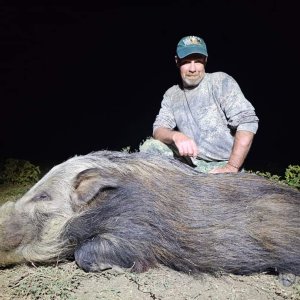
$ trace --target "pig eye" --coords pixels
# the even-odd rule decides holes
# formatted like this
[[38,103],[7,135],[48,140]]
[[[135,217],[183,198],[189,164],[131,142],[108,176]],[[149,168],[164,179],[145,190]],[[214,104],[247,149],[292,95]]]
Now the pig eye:
[[50,200],[50,196],[45,192],[43,192],[39,194],[32,199],[34,201],[43,201]]

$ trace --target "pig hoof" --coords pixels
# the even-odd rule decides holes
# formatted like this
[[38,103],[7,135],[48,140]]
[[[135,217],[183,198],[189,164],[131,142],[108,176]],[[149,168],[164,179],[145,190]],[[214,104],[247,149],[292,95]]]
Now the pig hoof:
[[279,281],[283,286],[288,287],[294,284],[296,280],[296,276],[294,274],[288,273],[280,273],[279,276]]

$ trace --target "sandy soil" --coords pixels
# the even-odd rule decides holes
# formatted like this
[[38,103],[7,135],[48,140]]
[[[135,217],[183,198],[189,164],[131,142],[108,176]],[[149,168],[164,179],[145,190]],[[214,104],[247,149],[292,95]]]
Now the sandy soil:
[[0,299],[10,300],[27,299],[103,299],[112,300],[116,299],[135,300],[153,299],[157,300],[221,299],[255,300],[284,299],[300,299],[300,284],[299,277],[293,286],[285,287],[280,284],[276,276],[263,274],[252,276],[244,276],[226,275],[217,278],[206,275],[200,278],[196,278],[162,267],[140,274],[125,272],[121,273],[111,270],[100,273],[85,273],[76,266],[74,262],[53,266],[20,266],[0,270]]

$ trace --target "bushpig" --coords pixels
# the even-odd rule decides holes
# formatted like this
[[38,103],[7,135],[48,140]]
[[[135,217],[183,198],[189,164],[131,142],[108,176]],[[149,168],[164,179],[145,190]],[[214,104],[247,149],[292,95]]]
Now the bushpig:
[[0,266],[28,262],[42,262],[47,263],[75,259],[78,266],[86,271],[96,272],[110,268],[125,268],[137,272],[143,272],[150,268],[163,264],[173,269],[191,274],[218,274],[223,273],[246,274],[273,271],[285,274],[290,273],[298,276],[300,272],[300,191],[247,172],[235,174],[205,174],[196,171],[173,158],[140,152],[132,153],[113,151],[99,151],[85,155],[75,156],[54,167],[21,198],[15,202],[8,202],[0,208]]

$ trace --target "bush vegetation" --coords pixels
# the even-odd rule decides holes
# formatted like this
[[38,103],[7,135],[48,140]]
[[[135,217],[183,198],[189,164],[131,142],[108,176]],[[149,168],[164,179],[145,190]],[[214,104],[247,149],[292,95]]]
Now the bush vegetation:
[[39,167],[33,164],[26,160],[22,160],[9,158],[4,161],[0,175],[0,183],[16,184],[20,185],[24,185],[33,184],[39,180],[41,172]]
[[281,176],[274,174],[269,173],[271,172],[263,172],[259,171],[253,172],[256,174],[267,178],[280,183],[286,184],[295,188],[300,189],[300,166],[298,165],[289,165],[286,169],[284,174],[284,178]]

